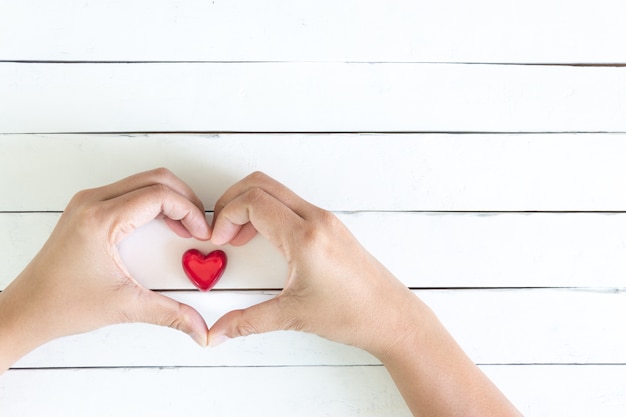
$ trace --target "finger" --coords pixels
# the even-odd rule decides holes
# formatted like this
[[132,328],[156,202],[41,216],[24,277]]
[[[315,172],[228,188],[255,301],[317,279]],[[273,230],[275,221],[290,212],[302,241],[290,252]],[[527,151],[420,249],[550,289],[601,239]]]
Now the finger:
[[182,225],[192,236],[202,240],[208,240],[210,236],[210,230],[204,212],[186,198],[165,186],[160,184],[156,184],[139,189],[107,201],[107,210],[113,223],[114,233],[113,239],[116,244],[138,227],[146,224],[162,214],[172,220],[179,221]]
[[135,314],[133,317],[135,321],[170,327],[181,331],[187,334],[202,347],[206,347],[208,343],[208,328],[203,318],[195,309],[188,305],[176,301],[170,298],[145,289],[142,293],[141,303],[135,309]]
[[257,232],[255,228],[252,223],[248,223],[243,225],[236,236],[229,243],[234,246],[243,246],[256,236]]
[[188,185],[166,168],[158,168],[153,170],[147,171],[133,175],[106,186],[93,189],[91,191],[94,198],[100,201],[109,200],[139,189],[156,184],[161,184],[167,187],[185,197],[204,212],[204,207],[201,201]]
[[188,238],[192,237],[188,230],[184,227],[180,221],[176,221],[171,219],[167,217],[164,217],[164,221],[173,232],[179,236],[183,238]]
[[229,339],[254,334],[258,334],[278,330],[287,330],[287,325],[289,321],[283,319],[283,314],[279,305],[279,297],[275,298],[242,310],[235,310],[225,314],[209,329],[208,344],[213,347],[218,345]]
[[[287,256],[291,241],[296,230],[300,230],[304,224],[304,220],[272,195],[259,188],[253,188],[238,196],[223,208],[216,218],[215,224],[212,234],[212,243],[219,245],[230,243],[243,231],[242,227],[249,223],[259,232]],[[246,240],[248,232],[246,231],[240,241]]]
[[215,205],[215,216],[217,217],[223,208],[232,200],[254,188],[260,188],[275,198],[303,218],[307,219],[312,212],[319,208],[307,202],[285,186],[272,178],[261,172],[254,172],[228,189],[220,198]]

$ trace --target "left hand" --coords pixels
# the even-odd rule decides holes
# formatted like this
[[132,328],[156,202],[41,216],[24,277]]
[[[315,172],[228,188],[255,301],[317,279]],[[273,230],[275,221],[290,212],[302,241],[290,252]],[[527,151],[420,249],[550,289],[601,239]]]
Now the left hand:
[[202,203],[189,187],[166,169],[159,169],[132,176],[110,185],[80,192],[73,197],[46,244],[27,267],[0,295],[0,374],[20,357],[41,344],[62,336],[85,332],[111,324],[127,322],[143,322],[172,327],[187,333],[200,345],[207,346],[208,329],[201,315],[191,307],[144,288],[131,277],[119,256],[117,244],[137,228],[160,216],[164,216],[171,229],[181,236],[206,240],[210,239],[210,228],[206,220]]

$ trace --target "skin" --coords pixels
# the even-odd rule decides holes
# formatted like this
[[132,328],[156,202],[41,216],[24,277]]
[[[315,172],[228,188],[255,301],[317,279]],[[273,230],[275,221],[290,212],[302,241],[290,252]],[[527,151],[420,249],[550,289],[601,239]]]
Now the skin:
[[165,216],[170,227],[181,236],[208,240],[210,232],[201,202],[191,189],[167,170],[159,169],[130,177],[108,186],[79,192],[70,202],[46,244],[25,269],[0,295],[0,372],[4,371],[19,358],[42,344],[62,336],[86,332],[111,324],[130,322],[145,322],[172,327],[190,334],[195,341],[204,347],[207,343],[208,329],[201,315],[191,307],[146,289],[134,280],[121,262],[116,245],[136,228],[160,216]]
[[[361,246],[340,221],[332,214],[305,201],[281,184],[261,173],[254,173],[231,187],[216,203],[213,226],[206,224],[201,202],[185,184],[166,170],[159,169],[134,176],[108,186],[81,192],[72,199],[47,243],[24,271],[0,296],[0,371],[4,370],[22,356],[41,344],[61,336],[84,332],[115,323],[140,321],[173,327],[188,333],[201,345],[217,345],[231,338],[279,330],[295,330],[314,333],[328,339],[362,348],[376,356],[386,367],[415,416],[520,416],[516,409],[463,352],[428,307]],[[200,315],[192,308],[143,288],[127,273],[115,246],[136,228],[163,215],[172,229],[181,236],[212,240],[216,245],[244,245],[259,232],[285,256],[289,266],[285,288],[276,298],[246,309],[229,312],[217,321],[209,331]]]
[[385,365],[414,416],[521,416],[517,410],[465,354],[428,307],[359,244],[343,224],[332,214],[305,201],[285,187],[262,173],[254,173],[229,189],[216,203],[212,237],[213,244],[244,245],[258,232],[278,248],[288,262],[288,276],[283,291],[273,299],[246,309],[229,312],[214,324],[209,333],[209,344],[219,344],[230,338],[278,330],[297,330],[313,333],[331,340],[359,347],[373,354]]

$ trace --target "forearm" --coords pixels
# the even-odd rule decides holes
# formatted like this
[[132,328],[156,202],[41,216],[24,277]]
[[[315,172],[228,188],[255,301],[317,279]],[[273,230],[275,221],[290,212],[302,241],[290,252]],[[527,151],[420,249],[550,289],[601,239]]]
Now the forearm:
[[22,304],[19,299],[20,291],[15,282],[4,291],[0,293],[0,375],[18,360],[43,342],[39,340],[42,332],[35,328],[36,324],[30,317],[30,308]]
[[386,352],[378,355],[394,380],[407,404],[415,416],[464,416],[520,416],[520,414],[497,388],[467,356],[428,307],[415,296],[413,301],[403,309],[406,313],[401,334]]
[[[4,291],[0,292],[0,373],[4,372],[19,359],[41,345],[64,334],[58,329],[65,325],[66,318],[59,314],[59,310],[69,310],[68,304],[52,295],[50,289],[46,284],[47,279],[39,280],[41,276],[36,264],[33,260],[26,268]],[[54,268],[48,267],[48,271]]]

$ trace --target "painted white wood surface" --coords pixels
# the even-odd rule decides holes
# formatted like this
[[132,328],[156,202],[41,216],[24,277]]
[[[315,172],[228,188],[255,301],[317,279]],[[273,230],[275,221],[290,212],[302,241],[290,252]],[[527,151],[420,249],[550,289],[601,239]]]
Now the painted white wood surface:
[[622,19],[625,9],[621,0],[578,1],[548,0],[497,0],[416,2],[411,0],[392,0],[381,2],[371,0],[323,1],[280,1],[259,2],[254,0],[173,2],[164,0],[122,1],[90,1],[68,0],[49,2],[29,0],[5,0],[0,3],[0,60],[119,61],[345,61],[388,62],[517,62],[540,63],[626,63],[623,44],[626,34]]
[[[363,212],[337,214],[363,245],[410,288],[439,288],[582,287],[621,288],[626,286],[626,215],[622,213],[453,213]],[[180,262],[183,251],[193,247],[207,252],[215,248],[210,243],[180,238],[173,233],[160,221],[154,221],[139,230],[121,243],[122,255],[134,277],[150,289],[173,290],[195,289],[181,271]],[[6,287],[29,262],[46,240],[59,217],[60,213],[0,213],[0,248],[4,261],[0,265],[0,290]],[[231,263],[216,289],[281,289],[286,275],[285,262],[274,248],[264,239],[259,237],[245,247],[225,247]]]
[[[445,290],[415,291],[433,310],[474,361],[481,364],[626,364],[626,330],[614,326],[613,318],[626,316],[626,296],[623,292],[592,290]],[[145,324],[128,324],[105,328],[92,333],[60,339],[43,346],[22,359],[16,366],[29,368],[48,367],[183,366],[292,366],[369,365],[379,363],[367,353],[308,335],[292,332],[273,333],[232,340],[216,348],[204,349],[198,347],[184,334],[174,330]],[[254,292],[243,293],[216,291],[206,294],[197,292],[167,292],[168,296],[195,307],[210,325],[224,313],[269,299],[274,295]]]
[[[0,0],[0,250],[7,259],[0,269],[1,290],[39,248],[71,196],[79,189],[105,184],[144,169],[167,165],[196,189],[209,209],[226,187],[253,170],[265,170],[317,205],[334,210],[377,256],[411,287],[444,289],[417,291],[435,310],[461,344],[527,416],[623,416],[626,404],[624,269],[626,192],[626,136],[602,132],[626,132],[626,67],[579,67],[575,63],[624,63],[624,3],[618,0],[582,1],[445,0],[437,2],[392,1],[190,1],[138,0],[134,2]],[[286,332],[250,337],[202,351],[181,332],[133,323],[55,341],[30,354],[0,378],[0,415],[281,415],[401,416],[409,414],[387,374],[369,354],[308,335]],[[142,281],[200,309],[210,323],[227,310],[269,298],[281,284],[277,256],[263,240],[231,253],[231,260],[249,260],[232,265],[219,290],[205,295],[194,291],[176,274],[176,254],[167,255],[160,278]],[[146,276],[137,247],[152,238],[157,252],[165,242],[183,246],[156,222],[123,244],[124,257],[141,280]],[[158,135],[98,134],[99,132],[306,132],[318,134]],[[470,135],[362,134],[370,132],[496,132]],[[97,135],[11,135],[24,132],[93,132]],[[562,63],[566,66],[506,65],[502,63]],[[489,289],[530,286],[556,289]],[[506,134],[498,132],[546,132],[550,134]]]
[[[11,371],[3,377],[6,384],[0,392],[0,402],[6,415],[17,416],[45,415],[52,417],[89,415],[96,417],[128,415],[170,416],[174,415],[235,417],[257,415],[286,416],[359,416],[364,417],[411,416],[384,368],[377,366],[351,367],[318,367],[144,368],[21,370]],[[625,365],[589,366],[481,366],[482,370],[507,394],[526,416],[541,417],[565,416],[572,417],[587,417],[592,416],[621,417],[626,406],[622,388],[626,385]],[[301,381],[307,381],[307,389],[303,389]]]
[[278,179],[308,200],[326,209],[339,211],[626,211],[626,168],[626,134],[464,135],[190,135],[168,135],[0,135],[0,166],[5,174],[0,176],[0,211],[62,211],[74,193],[81,189],[103,185],[139,171],[165,166],[190,184],[210,211],[217,199],[229,186],[254,170],[261,170]]
[[626,67],[595,67],[382,63],[236,63],[52,64],[8,63],[0,63],[0,131],[6,133],[69,132],[143,132],[184,131],[309,132],[428,131],[483,132],[626,131]]
[[[330,367],[276,368],[268,367],[218,368],[123,369],[26,371],[12,371],[8,376],[9,389],[0,391],[0,403],[6,402],[8,415],[17,416],[44,415],[49,416],[133,416],[137,415],[156,416],[254,416],[258,415],[279,416],[313,416],[326,415],[349,416],[407,416],[411,415],[384,368],[383,367]],[[37,401],[32,401],[31,392],[41,392]],[[81,395],[67,394],[80,391]],[[64,381],[63,388],[57,381]]]

